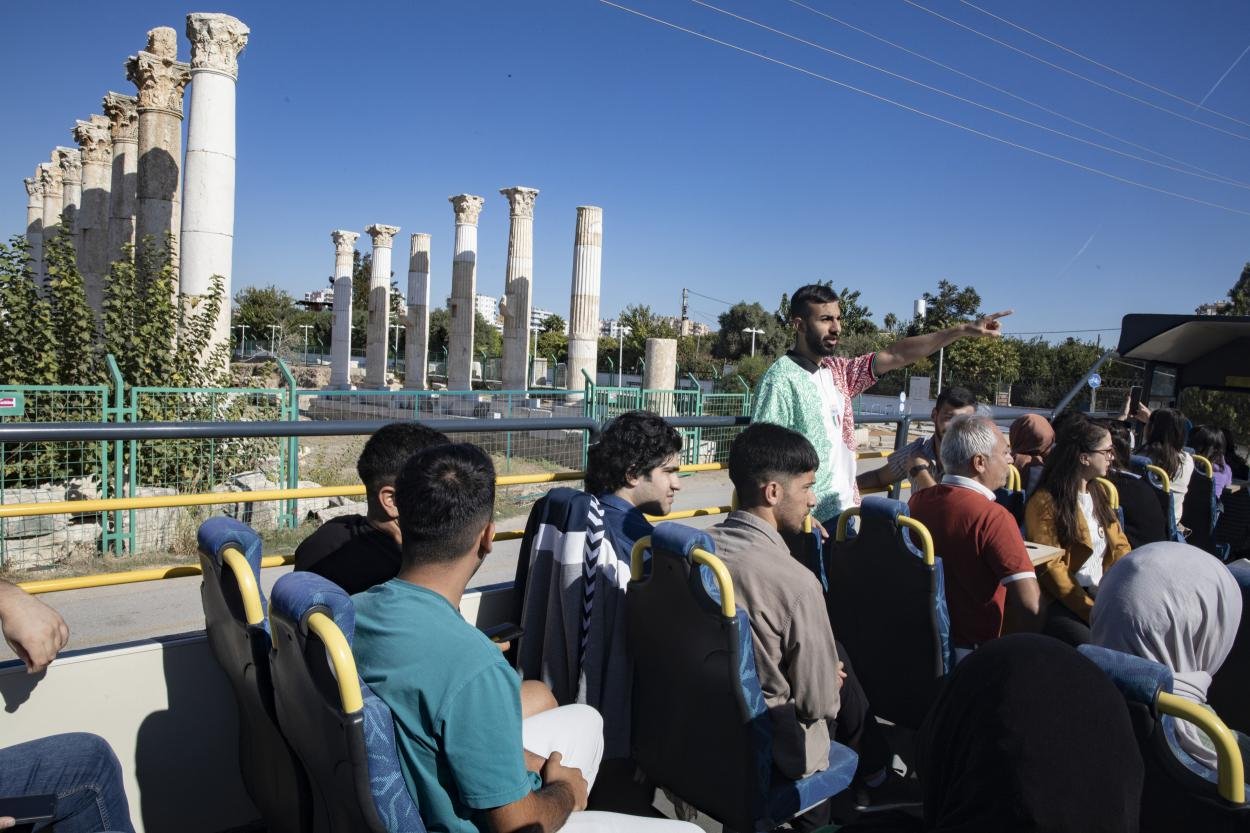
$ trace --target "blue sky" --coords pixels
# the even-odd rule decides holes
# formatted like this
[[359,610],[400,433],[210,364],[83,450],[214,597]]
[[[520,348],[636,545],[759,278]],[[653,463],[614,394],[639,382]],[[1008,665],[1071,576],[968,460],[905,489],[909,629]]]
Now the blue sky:
[[[682,287],[726,301],[757,300],[772,310],[782,293],[816,278],[858,288],[879,322],[884,313],[908,314],[912,299],[944,278],[979,289],[987,309],[1016,308],[1008,332],[1115,328],[1126,311],[1184,311],[1224,295],[1250,256],[1250,187],[1208,181],[1097,150],[927,91],[685,0],[619,0],[622,4],[982,131],[1107,173],[1248,213],[1236,213],[1135,187],[975,135],[591,0],[440,1],[369,4],[234,2],[191,8],[165,2],[64,3],[55,20],[36,4],[11,4],[0,40],[0,68],[10,84],[9,120],[0,136],[0,173],[10,185],[0,211],[7,236],[24,228],[24,178],[111,89],[132,93],[121,66],[154,25],[182,28],[188,11],[227,11],[252,27],[251,41],[240,62],[235,287],[273,283],[299,294],[325,285],[334,260],[329,231],[381,222],[402,226],[393,268],[404,286],[408,233],[432,232],[435,300],[449,292],[453,219],[447,196],[467,191],[488,197],[481,221],[478,291],[498,295],[503,288],[508,207],[498,188],[519,184],[540,188],[535,223],[535,304],[567,314],[575,206],[604,207],[603,318],[634,302],[675,315]],[[921,5],[1100,82],[1240,136],[1219,132],[1111,93],[976,36],[901,0],[802,0],[805,4],[1108,132],[1226,177],[1250,184],[1250,56],[1232,70],[1206,103],[1231,121],[1126,80],[1022,33],[957,0],[916,0]],[[1194,103],[1202,98],[1250,42],[1250,6],[1232,1],[975,0],[978,6]],[[968,98],[1130,153],[1166,160],[1054,117],[829,21],[787,0],[708,0],[718,7]],[[696,296],[692,315],[713,323],[723,304]]]

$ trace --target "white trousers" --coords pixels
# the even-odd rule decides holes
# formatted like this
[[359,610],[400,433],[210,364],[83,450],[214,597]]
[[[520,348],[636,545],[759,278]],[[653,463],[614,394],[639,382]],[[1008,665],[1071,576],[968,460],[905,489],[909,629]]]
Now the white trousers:
[[[524,748],[533,754],[546,758],[554,752],[560,752],[562,765],[579,769],[587,782],[588,790],[593,787],[603,755],[602,717],[590,706],[574,704],[539,713],[524,720],[522,726]],[[688,822],[595,811],[573,812],[561,830],[571,833],[703,833],[700,828]]]

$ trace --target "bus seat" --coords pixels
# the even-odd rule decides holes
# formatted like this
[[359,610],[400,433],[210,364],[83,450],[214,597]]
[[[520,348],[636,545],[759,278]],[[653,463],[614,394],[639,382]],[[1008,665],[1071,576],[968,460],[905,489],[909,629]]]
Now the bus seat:
[[1013,476],[1009,477],[1008,482],[1003,488],[995,490],[995,501],[1009,511],[1016,522],[1017,526],[1023,529],[1024,523],[1024,510],[1026,502],[1026,495],[1021,486],[1020,473],[1013,470]]
[[211,518],[200,526],[197,537],[202,574],[201,595],[210,650],[229,680],[237,704],[239,764],[244,787],[270,829],[278,833],[296,833],[311,829],[311,795],[304,770],[278,727],[274,704],[274,694],[269,665],[270,633],[259,576],[262,541],[248,525],[225,516]]
[[425,827],[402,774],[391,711],[358,677],[351,649],[354,632],[354,607],[348,594],[329,580],[310,572],[293,572],[280,577],[273,588],[271,619],[274,648],[270,657],[279,722],[306,769],[311,780],[317,823],[330,833],[425,833]]
[[1219,504],[1216,497],[1213,478],[1195,466],[1183,502],[1181,524],[1191,531],[1186,541],[1190,544],[1222,558],[1227,554],[1228,547],[1217,545],[1213,539],[1213,533],[1219,517]]
[[[1101,668],[1124,694],[1145,766],[1145,774],[1140,821],[1142,832],[1185,830],[1220,831],[1250,829],[1250,805],[1246,804],[1242,752],[1235,736],[1214,713],[1173,694],[1173,675],[1166,666],[1146,659],[1092,645],[1083,645],[1077,649]],[[1211,770],[1187,754],[1178,744],[1174,720],[1185,719],[1198,724],[1211,738],[1220,754],[1218,771]]]
[[1231,728],[1244,733],[1250,733],[1250,698],[1246,697],[1250,689],[1250,560],[1242,559],[1227,564],[1228,568],[1240,586],[1243,599],[1243,613],[1232,650],[1214,678],[1208,692],[1208,702]]
[[[733,604],[733,586],[727,570],[714,554],[714,544],[705,533],[672,522],[657,525],[649,543],[652,554],[650,574],[630,581],[627,610],[627,645],[635,668],[632,746],[635,759],[648,778],[736,832],[769,830],[848,788],[859,761],[855,752],[832,742],[828,769],[795,782],[781,777],[772,764],[772,726],[757,674],[748,613]],[[643,558],[640,546],[635,560]]]
[[[1159,489],[1140,473],[1123,470],[1113,470],[1107,477],[1116,489],[1119,503],[1117,514],[1123,531],[1134,549],[1146,544],[1170,540],[1165,506],[1159,501]],[[1170,509],[1170,499],[1166,503]]]
[[1154,466],[1150,458],[1143,455],[1132,455],[1130,459],[1131,470],[1142,476],[1152,488],[1166,519],[1168,540],[1184,542],[1185,538],[1178,530],[1177,525],[1179,520],[1176,516],[1170,492],[1170,481],[1165,473],[1159,467]]
[[[857,674],[876,715],[906,727],[917,730],[937,694],[943,677],[954,667],[941,560],[935,557],[929,531],[908,515],[906,503],[870,495],[859,506],[845,510],[839,518],[836,534],[826,554],[830,589],[826,597],[832,630],[854,659]],[[852,540],[845,536],[847,521],[857,513],[860,517],[860,531]],[[913,533],[922,542],[919,548],[913,541]]]

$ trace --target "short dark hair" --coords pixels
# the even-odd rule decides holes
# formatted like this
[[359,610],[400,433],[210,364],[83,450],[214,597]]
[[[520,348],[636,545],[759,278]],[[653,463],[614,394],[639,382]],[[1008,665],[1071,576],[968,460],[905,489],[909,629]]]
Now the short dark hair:
[[495,494],[495,468],[489,456],[477,446],[469,443],[436,445],[418,453],[407,462],[396,483],[396,498],[405,564],[451,562],[465,554],[492,518]]
[[605,428],[597,441],[589,447],[587,455],[586,491],[596,495],[612,492],[626,485],[628,476],[640,477],[682,450],[682,436],[660,416],[648,411],[636,410],[622,414],[611,421]]
[[729,476],[737,492],[740,506],[749,507],[754,506],[758,487],[779,476],[789,478],[816,471],[820,463],[819,456],[811,443],[804,435],[783,426],[762,422],[750,425],[737,436],[732,443],[729,456]]
[[1097,423],[1109,431],[1111,438],[1115,455],[1115,468],[1125,470],[1130,468],[1132,452],[1132,436],[1128,425],[1118,419],[1101,421]]
[[447,436],[417,422],[396,422],[384,426],[373,434],[365,444],[356,466],[358,474],[368,493],[372,495],[385,486],[394,484],[409,458],[425,449],[450,442]]
[[789,319],[806,318],[812,305],[840,302],[840,297],[832,288],[823,284],[809,284],[798,288],[790,299],[789,310]]
[[941,409],[945,404],[954,409],[969,407],[975,408],[978,404],[975,395],[967,388],[956,386],[945,387],[939,394],[935,402],[935,409]]

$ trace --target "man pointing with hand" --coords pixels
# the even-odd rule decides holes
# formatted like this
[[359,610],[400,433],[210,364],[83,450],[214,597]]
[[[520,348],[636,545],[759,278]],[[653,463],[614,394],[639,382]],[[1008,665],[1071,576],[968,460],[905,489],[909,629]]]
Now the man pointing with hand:
[[815,284],[800,287],[791,298],[789,316],[796,335],[795,347],[775,362],[760,381],[752,421],[776,423],[805,434],[815,447],[821,460],[814,488],[818,502],[812,514],[823,523],[836,519],[842,510],[858,503],[852,398],[875,384],[880,374],[905,367],[961,339],[1002,336],[1000,319],[1011,314],[1010,310],[990,314],[974,322],[965,322],[944,330],[902,339],[880,351],[851,358],[835,356],[841,330],[841,312],[837,293],[827,286]]

